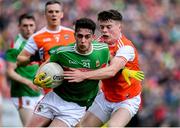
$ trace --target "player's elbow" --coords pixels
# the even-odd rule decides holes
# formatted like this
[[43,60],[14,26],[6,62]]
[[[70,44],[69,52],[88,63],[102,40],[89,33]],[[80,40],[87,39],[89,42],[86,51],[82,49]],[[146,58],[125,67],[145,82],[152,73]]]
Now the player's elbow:
[[7,67],[7,76],[10,77],[11,71],[11,69],[10,71]]
[[11,68],[7,68],[7,76],[12,79],[13,77],[13,75],[15,71]]
[[117,72],[115,69],[111,69],[108,74],[109,79],[110,78],[115,76]]
[[29,58],[25,56],[19,55],[18,54],[17,61],[18,62],[16,62],[18,66],[20,66],[28,64],[29,60]]
[[21,60],[23,60],[22,57],[23,56],[17,56],[17,62],[16,62],[19,67],[23,61]]
[[17,65],[19,66],[23,65],[27,65],[30,61],[31,54],[25,50],[21,51],[21,52],[17,57]]

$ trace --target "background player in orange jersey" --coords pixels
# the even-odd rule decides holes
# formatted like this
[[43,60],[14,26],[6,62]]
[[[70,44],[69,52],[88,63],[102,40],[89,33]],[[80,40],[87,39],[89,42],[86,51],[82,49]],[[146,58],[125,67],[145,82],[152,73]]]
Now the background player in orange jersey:
[[67,79],[71,82],[78,82],[82,81],[86,79],[102,79],[102,91],[96,98],[94,102],[87,112],[80,124],[80,126],[89,126],[93,127],[96,126],[100,126],[107,121],[107,126],[112,127],[126,126],[126,125],[137,112],[141,101],[140,97],[141,91],[141,82],[133,78],[130,79],[131,86],[130,87],[123,77],[121,70],[126,66],[128,69],[135,70],[139,70],[138,58],[138,54],[136,49],[130,40],[129,40],[121,33],[122,27],[122,15],[118,11],[114,10],[106,10],[108,11],[103,11],[98,14],[98,20],[100,28],[101,36],[99,40],[108,44],[112,58],[108,67],[102,68],[97,70],[84,72],[78,70],[72,69],[72,71],[67,71],[63,74],[67,77],[64,78]]
[[[47,22],[47,26],[43,28],[30,37],[27,43],[21,53],[18,55],[17,60],[17,64],[20,65],[24,65],[28,64],[32,61],[39,61],[43,62],[49,58],[49,53],[48,53],[51,48],[55,46],[62,46],[67,45],[73,42],[75,42],[74,33],[74,31],[68,28],[61,26],[61,20],[63,17],[63,8],[62,3],[61,3],[58,1],[50,1],[46,3],[45,8],[45,14]],[[52,89],[44,89],[46,94],[48,92]]]
[[[61,3],[58,1],[50,1],[46,3],[45,8],[45,14],[47,22],[47,26],[43,28],[39,31],[32,35],[28,41],[27,44],[23,50],[19,55],[17,59],[18,59],[17,65],[23,65],[27,64],[32,60],[39,60],[44,61],[48,59],[49,57],[49,53],[48,53],[50,49],[51,48],[55,46],[67,45],[73,42],[75,42],[74,35],[74,31],[68,28],[61,26],[61,20],[63,17],[63,8],[62,3]],[[38,51],[39,49],[39,57],[37,56],[32,56]]]

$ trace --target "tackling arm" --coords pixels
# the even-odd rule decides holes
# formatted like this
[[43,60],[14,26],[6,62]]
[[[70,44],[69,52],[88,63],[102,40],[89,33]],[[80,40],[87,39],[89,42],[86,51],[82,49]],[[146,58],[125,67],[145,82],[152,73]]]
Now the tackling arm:
[[88,72],[86,72],[86,79],[99,79],[97,80],[103,79],[110,78],[115,76],[118,71],[119,73],[120,69],[122,69],[124,67],[127,62],[128,61],[124,61],[127,60],[121,57],[114,57],[111,61],[110,65],[106,67],[96,70]]
[[127,62],[123,57],[114,57],[111,61],[110,65],[106,67],[92,71],[84,72],[80,71],[76,69],[70,69],[73,71],[65,71],[64,73],[65,79],[68,79],[69,82],[80,82],[86,79],[100,80],[103,79],[109,78],[115,76],[118,71],[124,67]]

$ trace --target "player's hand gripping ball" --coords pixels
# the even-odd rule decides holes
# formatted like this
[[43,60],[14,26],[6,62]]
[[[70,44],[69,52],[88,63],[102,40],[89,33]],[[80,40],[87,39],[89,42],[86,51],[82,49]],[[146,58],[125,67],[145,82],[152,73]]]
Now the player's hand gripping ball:
[[62,84],[64,78],[63,77],[63,73],[64,71],[62,67],[58,64],[53,62],[50,62],[46,64],[41,67],[35,77],[33,83],[34,81],[34,84],[42,88],[54,88]]

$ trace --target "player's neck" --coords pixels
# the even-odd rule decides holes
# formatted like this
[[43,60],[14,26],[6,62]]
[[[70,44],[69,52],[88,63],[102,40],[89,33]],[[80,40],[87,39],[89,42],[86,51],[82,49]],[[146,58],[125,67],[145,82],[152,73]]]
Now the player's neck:
[[58,31],[59,30],[59,26],[47,26],[47,29],[51,31]]
[[75,47],[75,48],[78,53],[84,55],[90,54],[91,53],[93,48],[92,45],[91,45],[89,49],[85,51],[80,50],[77,46],[76,44]]

